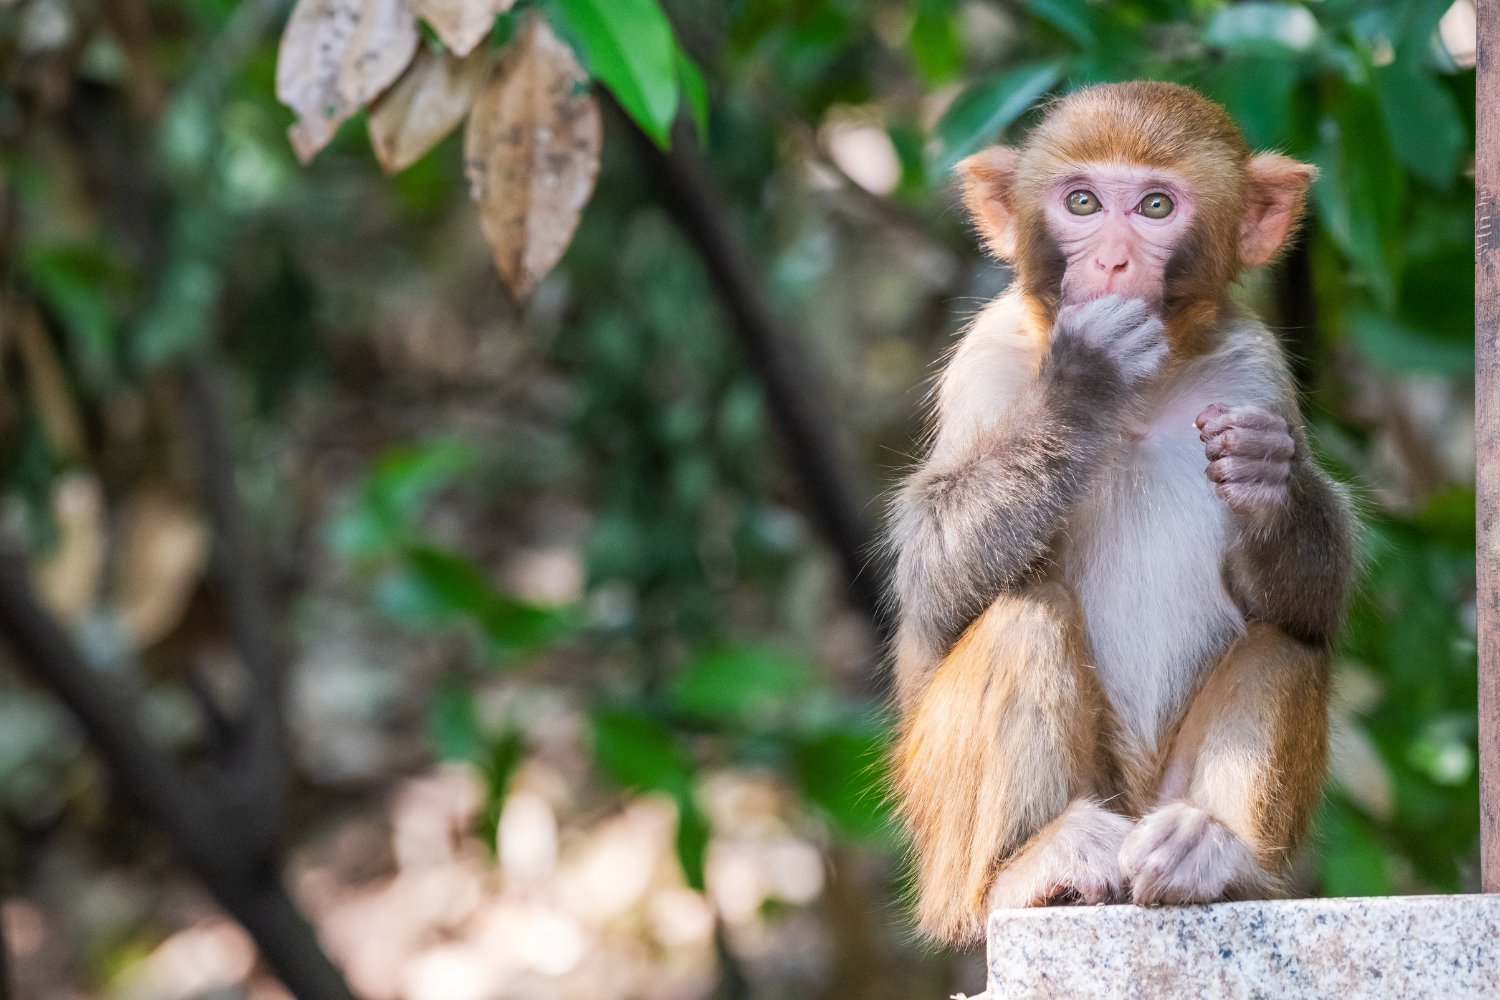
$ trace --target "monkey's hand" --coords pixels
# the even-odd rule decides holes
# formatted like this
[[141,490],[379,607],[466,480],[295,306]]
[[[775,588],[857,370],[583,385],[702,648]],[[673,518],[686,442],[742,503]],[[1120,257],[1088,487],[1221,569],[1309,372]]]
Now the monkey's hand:
[[1205,408],[1195,420],[1208,458],[1207,476],[1216,486],[1216,492],[1236,514],[1251,516],[1264,516],[1285,508],[1290,495],[1289,484],[1297,446],[1285,418],[1252,405],[1231,408],[1215,403]]
[[1144,301],[1112,294],[1083,303],[1066,306],[1060,311],[1054,328],[1049,364],[1059,375],[1080,379],[1103,376],[1131,390],[1157,373],[1166,358],[1168,352],[1162,321]]

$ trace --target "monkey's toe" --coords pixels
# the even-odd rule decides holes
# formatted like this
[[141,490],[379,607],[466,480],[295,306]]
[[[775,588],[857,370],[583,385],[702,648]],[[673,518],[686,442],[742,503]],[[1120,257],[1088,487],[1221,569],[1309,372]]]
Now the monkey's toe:
[[1079,799],[1034,837],[1001,871],[986,898],[990,909],[1066,905],[1094,905],[1128,899],[1125,881],[1118,863],[1120,847],[1134,824],[1130,819],[1107,810],[1091,799]]
[[1224,825],[1203,810],[1182,801],[1161,808],[1145,816],[1125,840],[1119,855],[1119,865],[1129,883],[1132,901],[1144,905],[1198,903],[1218,900],[1261,884],[1266,877],[1247,845]]

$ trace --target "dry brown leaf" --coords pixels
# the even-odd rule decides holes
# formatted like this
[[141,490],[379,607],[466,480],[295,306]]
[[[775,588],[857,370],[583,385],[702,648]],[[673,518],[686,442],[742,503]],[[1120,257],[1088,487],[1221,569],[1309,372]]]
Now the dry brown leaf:
[[479,86],[483,82],[488,60],[488,52],[477,52],[461,60],[444,51],[423,47],[402,77],[371,106],[368,125],[371,142],[378,161],[387,173],[397,173],[415,162],[457,126],[468,112]]
[[447,48],[458,57],[467,56],[489,33],[497,16],[511,9],[516,0],[410,0],[416,15],[431,26]]
[[207,528],[192,506],[173,490],[150,486],[128,500],[123,521],[123,531],[113,575],[113,596],[121,626],[140,650],[149,647],[163,638],[178,624],[201,577],[208,558],[209,540]]
[[516,299],[523,301],[562,255],[571,240],[598,173],[602,135],[598,105],[585,88],[587,78],[568,46],[559,40],[539,17],[531,16],[474,103],[465,135],[466,172],[479,210],[482,230],[493,251],[497,268]]
[[59,536],[57,546],[34,565],[34,581],[43,603],[62,620],[71,624],[81,621],[93,607],[103,567],[105,550],[104,495],[98,478],[88,471],[74,471],[64,475],[55,483],[51,499],[53,516]]
[[15,339],[44,435],[51,449],[62,459],[71,461],[83,456],[85,437],[82,418],[61,361],[44,328],[39,315],[32,306],[20,306],[11,315]]
[[300,160],[305,164],[332,139],[340,124],[392,84],[411,60],[420,42],[416,20],[405,0],[298,0],[282,35],[277,70],[277,98],[296,113],[299,120],[289,129],[290,140]]

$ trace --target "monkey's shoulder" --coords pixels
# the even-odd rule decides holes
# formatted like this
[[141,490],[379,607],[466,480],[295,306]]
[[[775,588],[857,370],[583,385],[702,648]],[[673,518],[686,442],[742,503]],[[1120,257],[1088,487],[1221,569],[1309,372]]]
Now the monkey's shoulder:
[[964,442],[996,423],[1013,404],[1036,371],[1044,354],[1041,339],[1031,332],[1024,301],[1019,294],[1006,293],[985,307],[971,322],[950,355],[937,382],[933,400],[939,450],[945,442]]

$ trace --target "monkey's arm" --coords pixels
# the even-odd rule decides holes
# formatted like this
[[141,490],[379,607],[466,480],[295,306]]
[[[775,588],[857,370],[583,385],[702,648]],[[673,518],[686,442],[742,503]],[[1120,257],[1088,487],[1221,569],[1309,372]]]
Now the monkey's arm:
[[1198,421],[1210,462],[1207,473],[1234,514],[1236,535],[1230,548],[1226,568],[1231,590],[1252,617],[1274,624],[1299,640],[1318,643],[1329,640],[1341,624],[1354,573],[1354,516],[1346,494],[1315,462],[1302,435],[1294,435],[1283,418],[1254,407],[1228,408],[1216,405],[1205,410]]
[[898,556],[894,584],[903,617],[927,643],[946,650],[997,595],[1019,584],[1044,556],[1065,515],[1081,495],[1112,437],[1111,431],[1137,384],[1154,372],[1166,355],[1161,323],[1138,302],[1109,297],[1062,311],[1054,331],[1051,349],[1035,379],[999,426],[978,432],[960,447],[944,447],[945,460],[928,460],[906,483],[896,499],[892,529]]

